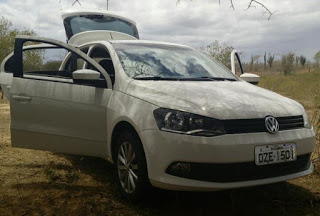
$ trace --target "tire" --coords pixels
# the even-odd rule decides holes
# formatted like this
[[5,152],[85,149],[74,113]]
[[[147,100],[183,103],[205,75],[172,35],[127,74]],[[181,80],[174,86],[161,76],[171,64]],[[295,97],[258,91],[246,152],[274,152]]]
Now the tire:
[[143,150],[141,142],[138,136],[135,132],[129,130],[120,134],[116,142],[114,154],[114,161],[116,166],[117,172],[117,179],[120,190],[123,196],[129,200],[133,201],[137,201],[141,200],[148,191],[150,187],[150,183],[148,179],[146,158]]

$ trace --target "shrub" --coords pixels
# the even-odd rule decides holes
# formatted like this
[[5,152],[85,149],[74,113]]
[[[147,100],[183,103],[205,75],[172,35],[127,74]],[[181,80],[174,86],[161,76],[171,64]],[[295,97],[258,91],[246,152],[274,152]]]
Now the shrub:
[[294,68],[295,54],[291,52],[290,53],[283,55],[282,54],[281,61],[281,65],[282,71],[283,71],[285,75],[291,74],[292,73]]
[[301,55],[299,58],[301,65],[304,67],[305,64],[307,59],[306,58],[305,56]]

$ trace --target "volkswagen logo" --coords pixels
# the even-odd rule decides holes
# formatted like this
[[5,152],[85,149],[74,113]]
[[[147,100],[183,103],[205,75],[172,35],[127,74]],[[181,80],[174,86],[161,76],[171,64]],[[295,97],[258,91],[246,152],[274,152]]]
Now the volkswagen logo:
[[274,134],[278,132],[279,130],[279,124],[277,120],[273,117],[271,116],[267,116],[265,119],[265,126],[268,132]]

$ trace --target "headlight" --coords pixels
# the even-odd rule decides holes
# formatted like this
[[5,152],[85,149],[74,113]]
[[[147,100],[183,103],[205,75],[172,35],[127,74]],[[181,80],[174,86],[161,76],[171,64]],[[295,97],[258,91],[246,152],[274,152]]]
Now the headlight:
[[305,111],[303,115],[304,123],[304,127],[310,129],[312,128],[312,125],[309,118],[308,114],[306,112]]
[[158,126],[160,130],[197,136],[216,136],[225,134],[225,130],[221,121],[215,119],[194,114],[170,109],[159,108],[159,109],[154,110],[154,116]]

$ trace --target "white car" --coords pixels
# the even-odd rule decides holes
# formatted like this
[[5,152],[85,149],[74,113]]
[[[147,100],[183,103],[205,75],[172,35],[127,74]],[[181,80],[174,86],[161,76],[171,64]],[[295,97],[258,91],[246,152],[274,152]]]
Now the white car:
[[[12,146],[72,154],[102,157],[115,164],[118,172],[118,181],[122,192],[127,198],[136,199],[141,197],[150,184],[156,187],[173,190],[209,191],[252,186],[284,181],[313,173],[313,167],[310,157],[315,145],[315,135],[305,110],[300,104],[292,100],[244,81],[210,57],[192,48],[182,45],[140,40],[103,40],[89,41],[87,36],[93,32],[83,33],[74,39],[73,45],[50,39],[25,36],[17,36],[15,46],[15,53],[3,62],[0,77],[0,83],[10,100],[11,112],[11,130]],[[26,50],[39,49],[65,49],[68,53],[58,70],[47,71],[25,71],[23,54]],[[22,47],[27,42],[36,42],[45,44]]]

